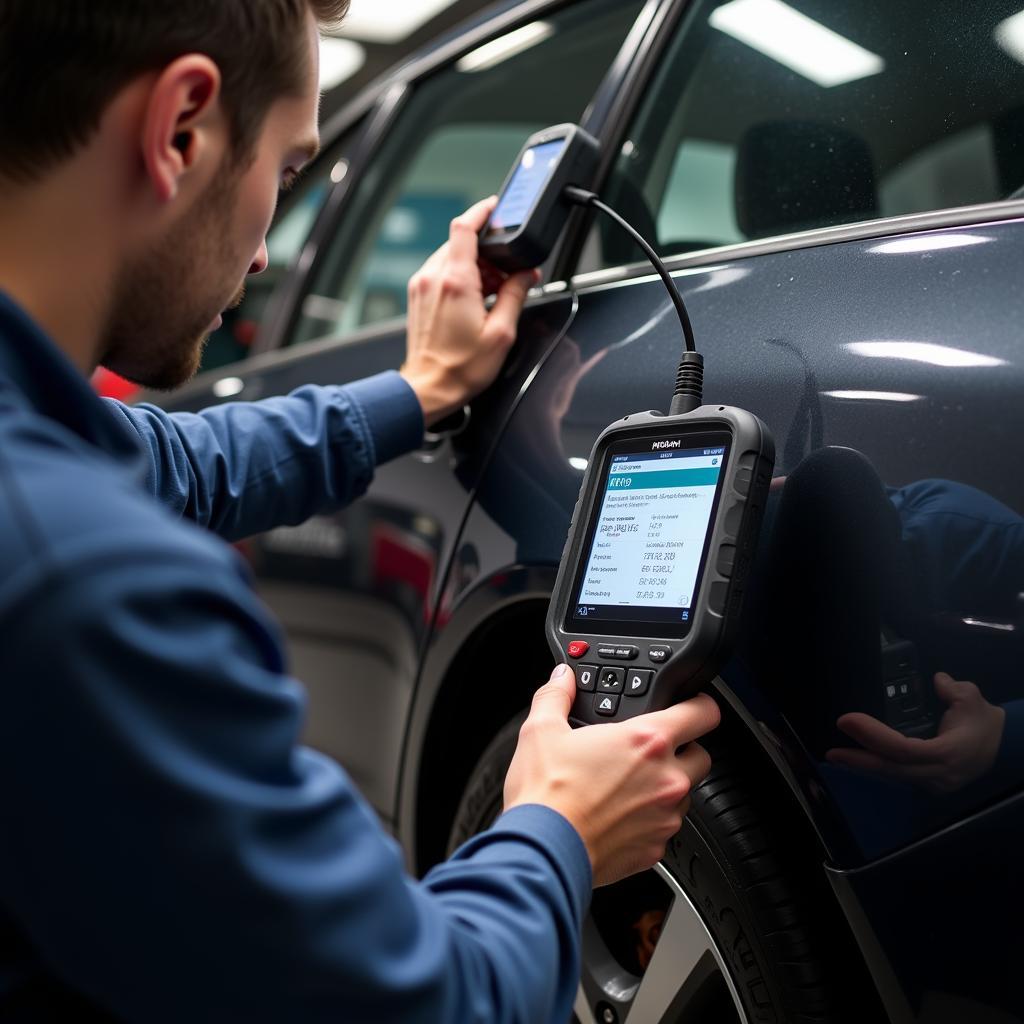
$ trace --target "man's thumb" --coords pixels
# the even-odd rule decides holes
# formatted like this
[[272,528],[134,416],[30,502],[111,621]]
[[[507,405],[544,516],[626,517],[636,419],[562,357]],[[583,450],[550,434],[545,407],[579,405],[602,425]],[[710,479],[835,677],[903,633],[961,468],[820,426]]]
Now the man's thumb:
[[501,327],[508,326],[514,339],[517,323],[530,289],[537,280],[533,272],[528,271],[515,274],[509,277],[499,289],[495,303],[488,317],[488,323]]
[[964,692],[965,686],[946,673],[940,672],[934,676],[934,688],[937,695],[944,704],[949,705],[958,699],[967,696]]
[[531,718],[557,718],[562,721],[566,721],[576,692],[575,677],[571,667],[563,663],[554,669],[548,682],[537,691],[533,699],[530,715]]

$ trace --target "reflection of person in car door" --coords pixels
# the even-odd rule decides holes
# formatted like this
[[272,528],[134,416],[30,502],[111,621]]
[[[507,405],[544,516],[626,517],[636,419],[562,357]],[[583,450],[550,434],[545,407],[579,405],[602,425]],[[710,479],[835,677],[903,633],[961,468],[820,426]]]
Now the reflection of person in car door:
[[[1020,691],[1021,638],[1020,595],[1024,588],[1024,519],[986,493],[952,480],[923,480],[887,492],[898,515],[917,633],[932,663],[947,664],[966,674],[983,671],[986,690],[941,671],[934,676],[935,693],[944,710],[933,738],[906,736],[871,716],[856,712],[841,716],[836,725],[862,749],[840,747],[827,752],[828,759],[861,772],[908,783],[938,794],[955,792],[987,777],[993,789],[1018,784],[1024,769],[1024,700]],[[999,700],[985,698],[995,688]]]
[[[148,387],[174,387],[196,372],[203,341],[248,274],[267,266],[265,238],[279,187],[294,176],[317,148],[317,20],[343,15],[346,0],[5,0],[0,37],[0,675],[1,680],[0,1015],[3,1019],[179,1021],[185,1020],[530,1022],[568,1020],[579,977],[579,929],[592,887],[652,866],[680,825],[690,790],[709,771],[708,757],[693,741],[717,724],[719,710],[707,696],[633,722],[573,731],[566,722],[575,682],[565,666],[537,693],[505,785],[506,814],[418,884],[404,875],[400,854],[339,766],[301,746],[303,691],[289,677],[278,628],[256,598],[242,565],[225,542],[336,509],[366,489],[376,465],[419,446],[425,428],[491,385],[511,345],[532,274],[497,281],[497,302],[486,309],[476,239],[494,203],[482,202],[452,223],[450,240],[411,281],[407,360],[402,369],[345,387],[306,387],[289,396],[180,416],[99,399],[86,382],[99,363]],[[51,54],[43,89],[38,60]]]
[[[986,657],[964,624],[986,616],[1012,620],[1024,578],[1024,519],[984,493],[952,481],[927,480],[887,490],[868,461],[859,451],[824,447],[805,458],[787,478],[774,483],[765,578],[758,586],[767,618],[761,664],[769,667],[770,685],[777,687],[821,757],[863,773],[909,783],[938,794],[956,791],[989,775],[992,786],[1020,780],[1011,763],[1020,756],[1024,701],[1019,701],[1019,633],[1011,623],[999,632]],[[906,637],[913,668],[896,680],[885,679],[887,632]],[[953,668],[966,677],[982,672],[987,693],[996,689],[1006,706],[991,702],[976,684],[955,679],[941,667]],[[923,693],[900,699],[904,683]],[[917,678],[918,660],[931,689]]]

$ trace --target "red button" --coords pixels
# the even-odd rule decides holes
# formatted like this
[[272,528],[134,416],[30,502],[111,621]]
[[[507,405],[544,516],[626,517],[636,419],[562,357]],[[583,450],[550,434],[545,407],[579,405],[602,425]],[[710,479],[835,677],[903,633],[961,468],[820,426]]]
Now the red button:
[[578,640],[570,643],[568,647],[568,655],[572,658],[577,659],[586,654],[590,646],[588,642]]

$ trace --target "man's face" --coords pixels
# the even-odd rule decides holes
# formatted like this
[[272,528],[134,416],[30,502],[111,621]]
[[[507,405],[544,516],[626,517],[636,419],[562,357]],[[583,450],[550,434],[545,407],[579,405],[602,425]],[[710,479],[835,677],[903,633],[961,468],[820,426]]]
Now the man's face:
[[144,386],[161,390],[173,389],[188,381],[198,371],[207,337],[219,324],[220,313],[240,303],[245,275],[262,272],[268,264],[265,237],[271,222],[280,188],[313,156],[318,140],[318,50],[316,25],[309,17],[309,78],[301,96],[281,99],[268,112],[252,162],[235,168],[229,156],[209,187],[146,252],[130,261],[119,277],[103,343],[101,365]]

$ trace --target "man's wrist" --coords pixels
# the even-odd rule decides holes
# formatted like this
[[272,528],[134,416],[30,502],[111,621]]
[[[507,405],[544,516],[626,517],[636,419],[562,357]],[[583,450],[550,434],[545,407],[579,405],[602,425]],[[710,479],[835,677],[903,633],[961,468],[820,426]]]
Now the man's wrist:
[[455,393],[455,389],[444,389],[435,382],[402,366],[399,371],[400,374],[415,394],[423,412],[424,423],[428,428],[463,407],[465,400],[463,395]]

